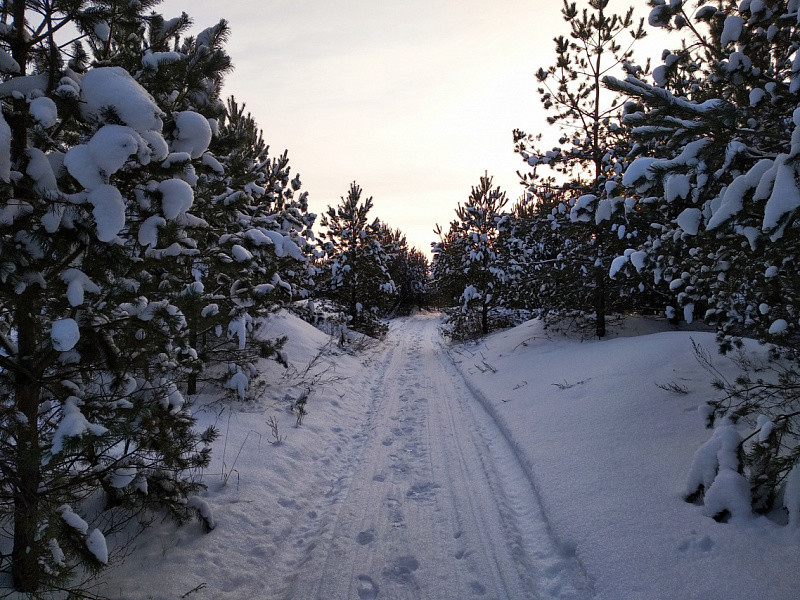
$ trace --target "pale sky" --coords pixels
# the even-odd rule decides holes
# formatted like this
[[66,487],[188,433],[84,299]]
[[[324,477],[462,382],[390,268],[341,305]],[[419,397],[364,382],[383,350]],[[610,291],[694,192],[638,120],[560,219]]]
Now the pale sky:
[[[536,93],[535,71],[554,62],[553,37],[568,32],[560,13],[562,0],[227,0],[168,0],[158,7],[166,19],[185,11],[194,19],[196,31],[225,18],[233,31],[227,47],[236,69],[226,80],[225,96],[232,94],[253,114],[274,154],[288,149],[293,172],[299,172],[313,211],[321,214],[328,205],[336,205],[354,180],[374,199],[373,215],[404,232],[412,245],[428,253],[436,222],[446,230],[458,203],[466,201],[472,187],[487,170],[513,203],[522,191],[515,171],[525,166],[513,151],[512,130],[516,127],[533,134],[547,127]],[[621,11],[628,3],[612,0],[611,7]]]

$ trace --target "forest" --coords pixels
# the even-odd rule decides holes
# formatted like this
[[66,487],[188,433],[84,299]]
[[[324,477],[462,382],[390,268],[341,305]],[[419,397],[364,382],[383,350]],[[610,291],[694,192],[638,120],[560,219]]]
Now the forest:
[[[742,513],[784,511],[789,526],[800,524],[800,269],[800,183],[800,0],[723,0],[692,6],[681,0],[649,0],[649,18],[610,12],[607,0],[562,4],[563,33],[555,38],[550,64],[536,71],[539,101],[548,116],[541,132],[513,131],[522,194],[511,201],[487,172],[465,196],[449,225],[436,226],[432,257],[409,245],[403,232],[371,215],[374,200],[355,180],[322,215],[314,214],[288,151],[274,152],[245,104],[222,90],[233,64],[225,49],[231,32],[225,19],[193,35],[190,15],[161,16],[157,0],[8,0],[0,8],[0,567],[20,594],[75,593],[93,597],[80,583],[104,569],[114,551],[106,540],[168,516],[178,523],[198,522],[208,532],[217,526],[201,474],[210,466],[220,426],[197,427],[192,398],[211,385],[225,405],[247,405],[271,384],[275,364],[289,372],[288,336],[264,334],[263,322],[288,313],[325,331],[343,353],[384,341],[393,319],[422,311],[443,311],[442,332],[455,345],[537,318],[548,331],[605,340],[626,317],[643,317],[715,332],[717,349],[739,360],[735,376],[715,378],[714,397],[702,406],[711,439],[694,455],[685,498],[722,523]],[[675,42],[656,65],[636,63],[637,52],[653,28],[665,30]],[[299,428],[313,390],[298,374],[299,391],[288,406]],[[756,367],[746,361],[747,339],[761,342],[769,357]],[[714,370],[708,351],[696,347],[697,359]],[[555,134],[558,146],[544,145]]]

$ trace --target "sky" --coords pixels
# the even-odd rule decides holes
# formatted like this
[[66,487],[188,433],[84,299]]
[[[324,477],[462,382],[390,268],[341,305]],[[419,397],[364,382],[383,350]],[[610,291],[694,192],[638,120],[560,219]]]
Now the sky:
[[[526,166],[513,151],[513,128],[536,134],[546,128],[545,115],[539,107],[534,72],[554,61],[553,36],[568,33],[560,13],[561,0],[267,0],[166,0],[158,8],[167,19],[187,11],[198,30],[215,24],[221,17],[228,20],[232,32],[227,48],[236,69],[226,80],[225,95],[233,94],[254,115],[275,155],[287,148],[293,172],[299,172],[313,211],[322,214],[328,205],[335,206],[354,180],[374,202],[373,216],[404,232],[411,244],[426,253],[437,237],[432,231],[438,222],[446,231],[458,204],[467,201],[472,187],[486,171],[514,202],[522,191],[515,171]],[[611,7],[621,11],[628,4],[612,0]]]

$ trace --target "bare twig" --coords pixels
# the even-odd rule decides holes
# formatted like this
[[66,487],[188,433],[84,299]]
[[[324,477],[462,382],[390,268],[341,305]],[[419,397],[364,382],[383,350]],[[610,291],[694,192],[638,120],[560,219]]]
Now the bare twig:
[[550,384],[561,390],[565,390],[587,383],[590,379],[581,380],[574,383],[570,383],[565,379],[563,383],[556,383]]
[[659,383],[655,383],[656,387],[661,389],[672,393],[684,395],[690,393],[687,387],[676,382],[670,382],[665,384]]
[[269,444],[279,445],[285,438],[279,434],[278,421],[274,416],[270,416],[267,420],[267,424],[270,428],[270,432],[273,439],[267,440]]
[[190,590],[181,596],[181,598],[185,598],[192,594],[200,591],[206,587],[207,583],[203,582],[194,588]]

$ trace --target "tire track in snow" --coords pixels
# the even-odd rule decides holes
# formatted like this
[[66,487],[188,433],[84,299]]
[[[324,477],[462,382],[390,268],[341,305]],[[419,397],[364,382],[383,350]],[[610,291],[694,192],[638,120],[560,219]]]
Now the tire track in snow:
[[423,316],[393,322],[382,357],[365,372],[357,392],[373,396],[360,440],[329,476],[335,484],[315,506],[316,521],[313,532],[308,526],[293,535],[300,538],[317,537],[304,555],[289,566],[283,598],[326,599],[483,598],[566,598],[583,600],[593,595],[575,560],[561,553],[552,539],[529,479],[500,432],[472,394],[445,353],[437,329],[438,319]]

